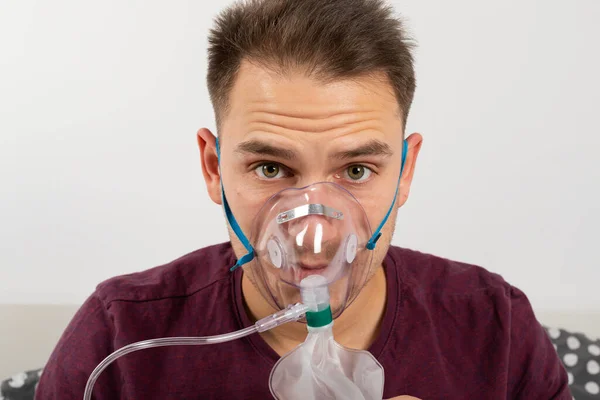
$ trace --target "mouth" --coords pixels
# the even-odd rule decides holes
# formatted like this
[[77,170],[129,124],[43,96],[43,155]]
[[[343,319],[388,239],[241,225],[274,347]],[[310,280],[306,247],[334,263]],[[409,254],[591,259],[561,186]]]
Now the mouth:
[[327,264],[309,264],[299,263],[296,275],[300,282],[305,278],[311,275],[323,275],[323,274],[327,268]]
[[306,263],[299,263],[298,266],[301,270],[323,270],[328,267],[326,263],[314,263],[310,264]]

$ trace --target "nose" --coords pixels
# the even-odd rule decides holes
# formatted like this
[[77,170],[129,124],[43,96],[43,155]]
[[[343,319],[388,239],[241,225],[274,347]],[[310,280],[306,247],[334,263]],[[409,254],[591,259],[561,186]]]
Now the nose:
[[317,183],[326,182],[334,182],[333,177],[328,175],[326,166],[317,160],[312,166],[311,164],[310,170],[303,170],[301,175],[296,182],[296,188],[309,187]]
[[289,222],[287,228],[288,234],[294,238],[295,245],[307,251],[318,254],[325,250],[328,247],[337,243],[339,230],[335,222],[336,220],[326,216],[320,215],[309,215]]

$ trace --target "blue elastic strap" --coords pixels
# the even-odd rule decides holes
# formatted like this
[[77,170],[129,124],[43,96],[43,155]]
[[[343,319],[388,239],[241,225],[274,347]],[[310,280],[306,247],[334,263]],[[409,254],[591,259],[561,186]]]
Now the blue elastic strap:
[[401,167],[400,174],[398,180],[398,182],[393,200],[391,205],[382,221],[377,228],[368,242],[366,246],[367,249],[372,250],[375,248],[377,242],[381,236],[381,230],[389,217],[395,205],[396,200],[401,180],[406,159],[408,145],[405,139],[403,145]]
[[[243,232],[236,220],[231,210],[225,195],[224,188],[223,184],[221,179],[221,185],[222,199],[226,217],[231,227],[238,238],[243,245],[246,249],[248,253],[239,259],[234,266],[230,268],[230,271],[233,271],[239,267],[251,261],[255,256],[255,252],[249,241]],[[220,150],[219,141],[217,137],[216,142],[216,146],[218,158],[219,168],[220,172]]]

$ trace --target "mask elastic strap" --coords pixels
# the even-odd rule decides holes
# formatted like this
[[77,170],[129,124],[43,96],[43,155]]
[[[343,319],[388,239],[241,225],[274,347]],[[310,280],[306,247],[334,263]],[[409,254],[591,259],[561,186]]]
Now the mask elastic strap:
[[406,158],[408,146],[408,144],[405,139],[403,142],[401,169],[393,201],[381,223],[379,225],[366,245],[366,249],[373,250],[375,247],[377,242],[381,236],[381,230],[388,219],[395,205],[396,200],[402,176]]
[[[228,222],[236,235],[240,241],[246,249],[248,253],[239,259],[234,266],[230,268],[230,271],[233,271],[239,267],[251,261],[255,256],[255,252],[249,241],[243,232],[241,228],[237,222],[231,210],[225,195],[223,182],[220,178],[223,205]],[[219,141],[217,137],[216,142],[216,146],[218,158],[219,168],[220,173],[220,150]]]

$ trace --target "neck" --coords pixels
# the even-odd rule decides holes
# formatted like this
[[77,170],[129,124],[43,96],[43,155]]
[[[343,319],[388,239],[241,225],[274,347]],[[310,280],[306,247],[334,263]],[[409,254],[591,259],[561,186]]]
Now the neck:
[[[367,350],[377,337],[384,315],[387,295],[386,286],[386,280],[384,268],[380,265],[372,277],[351,305],[335,320],[333,328],[334,336],[337,342],[346,347],[363,350]],[[266,332],[261,333],[262,338],[280,355],[285,354],[304,341],[307,335],[306,325],[302,323],[288,323]],[[264,300],[245,273],[242,278],[242,291],[247,311],[251,319],[256,320],[266,317],[276,311]]]

